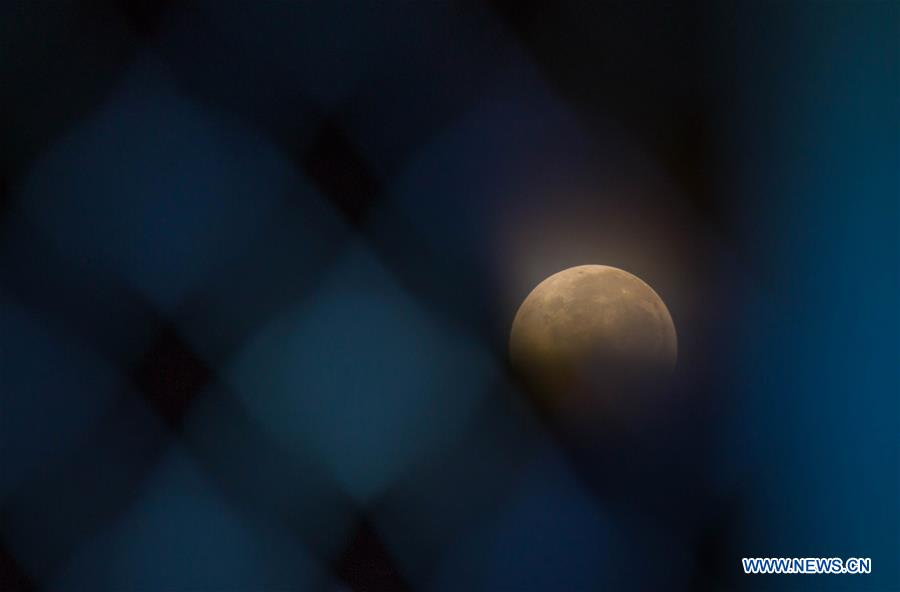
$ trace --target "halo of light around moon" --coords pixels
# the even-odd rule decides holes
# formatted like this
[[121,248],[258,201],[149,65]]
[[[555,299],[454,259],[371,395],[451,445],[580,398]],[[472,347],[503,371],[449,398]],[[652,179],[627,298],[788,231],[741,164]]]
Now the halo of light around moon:
[[674,368],[677,357],[677,338],[673,320],[664,302],[650,286],[637,277],[618,268],[602,265],[582,265],[561,271],[547,278],[531,291],[517,311],[510,333],[509,352],[511,365],[544,395],[556,396],[589,382],[598,390],[610,389],[625,390],[633,379],[668,375]]

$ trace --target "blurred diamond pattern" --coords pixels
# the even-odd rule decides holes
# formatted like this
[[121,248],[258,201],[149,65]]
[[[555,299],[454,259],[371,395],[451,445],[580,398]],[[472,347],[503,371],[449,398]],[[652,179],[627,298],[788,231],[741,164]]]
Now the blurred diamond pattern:
[[[722,317],[678,299],[677,281],[724,290],[716,270],[731,264],[685,216],[683,190],[698,186],[651,152],[662,144],[682,166],[693,157],[675,137],[631,136],[614,116],[576,112],[563,76],[556,76],[510,3],[366,2],[65,2],[4,4],[0,67],[6,83],[0,91],[0,198],[0,398],[0,591],[53,590],[356,590],[678,590],[690,585],[698,532],[710,490],[727,491],[734,477],[723,469],[709,482],[673,459],[682,445],[701,458],[708,454],[702,420],[680,418],[687,444],[659,438],[672,458],[642,451],[668,489],[658,494],[620,458],[629,491],[608,504],[600,501],[518,390],[505,365],[507,324],[528,288],[550,272],[602,253],[605,261],[651,276],[685,327],[682,345],[688,354],[729,329]],[[661,86],[640,89],[652,96],[631,123],[691,117],[693,81],[665,79]],[[613,51],[605,71],[616,108],[630,107]],[[674,77],[685,58],[676,39],[662,67]],[[651,497],[649,513],[630,506],[634,490]],[[557,215],[581,222],[575,238],[559,228]],[[532,244],[533,258],[521,257],[523,241]],[[635,559],[653,556],[652,571]]]
[[[12,89],[10,141],[33,145],[28,157],[5,171],[2,264],[4,381],[2,445],[0,590],[366,590],[457,589],[451,574],[468,570],[467,589],[496,589],[513,565],[464,566],[483,545],[496,545],[504,507],[542,432],[509,383],[495,327],[483,323],[492,293],[482,255],[493,256],[486,229],[471,225],[486,209],[501,207],[486,171],[500,159],[513,175],[565,146],[583,151],[577,126],[564,124],[570,138],[545,139],[525,109],[556,100],[562,121],[570,117],[490,8],[423,3],[393,5],[260,3],[237,10],[217,3],[128,3],[86,16],[82,5],[19,7],[35,32],[57,30],[74,13],[102,30],[93,37],[58,42],[41,59],[91,70],[91,75],[32,104],[30,88]],[[448,159],[482,164],[436,183],[429,176]],[[573,523],[534,536],[559,536],[561,545],[590,526]],[[459,142],[486,123],[490,144]],[[29,37],[11,41],[19,56],[32,51]],[[452,232],[473,233],[457,244]]]

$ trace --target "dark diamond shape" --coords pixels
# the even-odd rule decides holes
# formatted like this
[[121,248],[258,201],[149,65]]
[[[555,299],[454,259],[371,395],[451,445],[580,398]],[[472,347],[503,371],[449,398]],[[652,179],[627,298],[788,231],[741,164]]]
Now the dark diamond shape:
[[166,326],[135,368],[133,376],[134,381],[142,393],[152,404],[167,422],[173,425],[179,425],[183,416],[191,401],[204,389],[211,379],[211,371],[201,358],[180,338],[176,330],[170,326]]
[[0,223],[4,220],[11,206],[11,202],[8,176],[5,170],[0,167]]
[[306,172],[314,182],[337,206],[350,221],[357,226],[364,221],[379,193],[378,179],[339,126],[329,120],[319,128],[304,156],[302,164]]
[[714,507],[708,516],[700,522],[694,541],[695,562],[690,590],[714,590],[735,589],[740,586],[732,567],[737,560],[739,546],[735,537],[743,530],[742,505],[738,499],[726,501],[720,508]]
[[368,520],[363,519],[358,525],[348,545],[344,550],[334,567],[335,574],[355,592],[403,592],[411,589],[394,565],[391,558],[384,547],[377,533],[372,527]]
[[122,10],[131,24],[134,31],[143,36],[149,36],[155,34],[159,27],[163,15],[172,3],[172,0],[121,0],[121,4]]
[[0,543],[0,591],[7,592],[30,592],[37,589],[36,583],[29,577],[7,549]]

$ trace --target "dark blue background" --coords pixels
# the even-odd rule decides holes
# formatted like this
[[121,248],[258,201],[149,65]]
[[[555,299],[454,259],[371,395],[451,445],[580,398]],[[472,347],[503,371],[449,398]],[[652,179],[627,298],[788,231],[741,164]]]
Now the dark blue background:
[[[0,590],[859,590],[900,590],[900,324],[898,218],[900,155],[900,5],[894,2],[818,3],[488,3],[84,2],[4,2],[0,20]],[[665,298],[679,333],[679,372],[670,398],[629,434],[583,449],[532,406],[506,364],[506,338],[516,307],[535,284],[555,271],[585,262],[619,266],[645,279]],[[872,557],[873,574],[863,576],[744,576],[739,559],[748,556]]]

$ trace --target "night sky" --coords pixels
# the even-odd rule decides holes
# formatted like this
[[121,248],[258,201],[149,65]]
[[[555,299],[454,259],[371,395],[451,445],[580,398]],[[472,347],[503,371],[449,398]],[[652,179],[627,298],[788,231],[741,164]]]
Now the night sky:
[[[900,5],[896,2],[414,2],[13,1],[0,6],[0,592],[47,590],[591,591],[596,590],[900,590],[900,177]],[[618,266],[649,282],[667,304],[678,332],[678,366],[667,397],[624,433],[593,429],[587,445],[537,405],[506,358],[510,323],[532,287],[556,271],[583,263]],[[872,557],[870,575],[743,575],[741,557]]]

